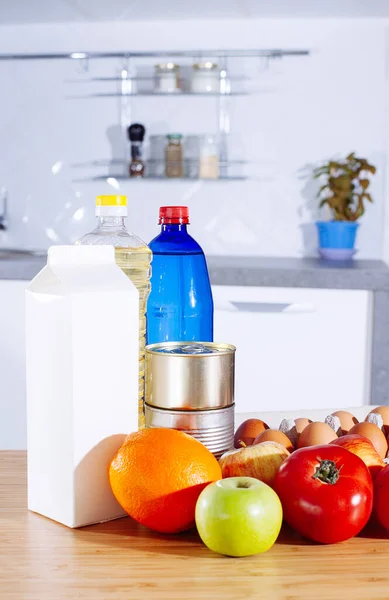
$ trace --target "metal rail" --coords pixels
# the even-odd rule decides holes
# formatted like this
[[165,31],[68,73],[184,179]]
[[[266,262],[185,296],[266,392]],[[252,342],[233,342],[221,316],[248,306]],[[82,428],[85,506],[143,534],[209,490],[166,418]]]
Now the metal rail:
[[212,50],[190,50],[176,51],[178,50],[142,52],[132,51],[108,52],[87,52],[81,51],[68,53],[14,54],[0,54],[0,61],[15,60],[47,60],[70,59],[76,60],[87,59],[122,58],[147,58],[170,57],[214,57],[233,58],[256,57],[279,58],[286,56],[308,56],[311,51],[300,49],[272,49],[218,50],[214,49]]

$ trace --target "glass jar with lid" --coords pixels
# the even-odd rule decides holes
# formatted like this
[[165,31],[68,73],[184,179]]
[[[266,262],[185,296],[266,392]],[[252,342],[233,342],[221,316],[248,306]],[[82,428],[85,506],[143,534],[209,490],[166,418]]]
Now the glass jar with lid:
[[171,62],[164,63],[155,65],[155,92],[162,93],[176,93],[181,91],[180,84],[180,66],[176,64]]
[[184,176],[188,178],[196,179],[198,178],[199,168],[200,144],[200,136],[196,135],[186,135],[183,141],[184,167]]
[[167,143],[165,151],[165,173],[166,177],[173,178],[179,178],[183,176],[183,151],[181,142],[182,140],[182,134],[168,134],[167,137]]
[[150,135],[149,138],[149,150],[147,166],[148,168],[148,175],[151,177],[165,177],[165,155],[166,139],[166,135]]
[[212,62],[203,62],[192,65],[191,87],[192,92],[197,93],[218,93],[220,90],[220,72],[217,64]]
[[199,179],[219,179],[219,144],[215,135],[208,134],[203,137],[200,149],[199,170]]

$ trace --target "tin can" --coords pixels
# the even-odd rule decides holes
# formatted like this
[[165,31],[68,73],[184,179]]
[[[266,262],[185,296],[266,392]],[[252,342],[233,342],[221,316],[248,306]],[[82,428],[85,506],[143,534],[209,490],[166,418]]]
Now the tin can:
[[216,458],[220,458],[223,453],[233,448],[234,442],[234,405],[224,408],[201,411],[197,410],[193,411],[186,410],[182,411],[177,411],[169,409],[160,409],[145,404],[145,417],[146,427],[165,427],[179,430],[193,436],[201,442],[214,454]]
[[231,406],[234,401],[235,346],[215,343],[208,342],[204,343],[169,342],[150,345],[146,347],[146,360],[145,371],[146,383],[145,400],[148,405],[166,409],[191,410],[208,410]]
[[217,457],[233,447],[234,427],[234,399],[235,347],[227,344],[192,342],[169,342],[146,346],[145,381],[145,413],[146,427],[167,427],[184,431],[202,442]]

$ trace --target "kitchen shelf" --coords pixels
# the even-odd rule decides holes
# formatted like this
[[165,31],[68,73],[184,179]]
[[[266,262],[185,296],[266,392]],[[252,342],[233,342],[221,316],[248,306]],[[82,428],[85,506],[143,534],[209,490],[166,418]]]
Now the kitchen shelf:
[[120,181],[189,181],[193,182],[200,181],[210,182],[225,181],[241,181],[250,179],[246,176],[221,176],[217,178],[182,177],[151,176],[137,177],[131,177],[123,175],[118,175],[110,174],[112,175],[93,176],[84,180],[99,181],[115,180]]
[[[128,162],[123,160],[117,159],[107,160],[109,159],[100,159],[98,160],[89,161],[81,163],[75,163],[70,166],[73,168],[96,167],[107,167],[115,165],[121,166],[127,169],[128,165]],[[219,166],[246,165],[251,164],[251,161],[236,159],[231,159],[227,161],[223,160],[219,160]],[[163,158],[158,159],[150,158],[144,161],[146,165],[154,165],[158,164],[165,165],[165,159]],[[181,163],[188,165],[198,164],[198,159],[184,159]],[[168,163],[173,165],[173,160]]]
[[[200,171],[188,168],[191,163],[184,157],[183,165],[187,176],[176,178],[165,177],[163,168],[146,169],[144,178],[130,178],[127,174],[128,169],[127,162],[105,161],[92,161],[85,166],[101,166],[104,173],[116,164],[123,166],[119,175],[109,174],[88,176],[77,181],[107,181],[113,185],[114,180],[121,181],[132,181],[140,179],[147,181],[185,181],[193,183],[197,181],[243,181],[254,177],[241,174],[244,169],[228,169],[229,165],[243,165],[249,162],[244,160],[238,161],[228,160],[229,154],[228,142],[230,131],[230,113],[233,102],[229,97],[249,96],[253,91],[243,89],[231,90],[231,81],[251,81],[244,73],[230,76],[231,59],[258,58],[262,64],[269,65],[271,60],[286,57],[305,57],[310,55],[309,49],[260,49],[256,49],[166,50],[142,52],[128,50],[112,52],[97,52],[81,51],[61,53],[43,54],[26,53],[22,54],[0,54],[0,61],[27,60],[70,60],[81,66],[80,72],[87,74],[90,60],[99,59],[118,59],[116,69],[112,76],[86,77],[83,82],[117,82],[116,91],[91,93],[91,88],[84,94],[70,94],[67,98],[79,99],[98,98],[117,98],[120,111],[120,126],[124,135],[129,125],[134,122],[134,106],[137,110],[137,102],[130,99],[137,97],[161,98],[174,97],[213,97],[217,99],[218,111],[217,117],[218,129],[216,133],[218,137],[220,177],[213,179],[203,179],[191,176]],[[132,84],[144,81],[153,81],[155,77],[148,74],[149,63],[138,64],[141,59],[153,59],[178,62],[184,70],[181,79],[182,91],[168,92],[155,91],[146,84],[143,89],[133,89]],[[218,63],[220,84],[215,92],[192,92],[190,88],[190,80],[185,69],[191,65],[184,64],[213,60]],[[154,164],[159,161],[150,160]],[[83,166],[78,164],[73,167]]]
[[[133,76],[128,73],[127,77],[93,77],[86,80],[89,82],[122,82],[130,81],[134,82],[141,81],[152,81],[155,79],[155,75],[145,76]],[[229,81],[250,81],[250,77],[236,75],[236,76],[228,74],[226,77]],[[190,80],[189,79],[181,78],[181,82],[189,84]],[[82,83],[86,83],[76,80],[73,82]]]
[[139,59],[144,58],[163,58],[174,57],[181,58],[185,57],[198,59],[204,57],[232,58],[261,57],[272,59],[288,56],[308,56],[311,52],[306,49],[239,49],[233,50],[229,49],[219,50],[200,50],[178,50],[143,52],[131,51],[105,52],[94,52],[82,51],[63,53],[40,53],[0,54],[0,61],[19,60],[58,60],[62,59],[81,60],[85,60],[119,58],[128,59],[135,58]]
[[[185,92],[139,92],[121,93],[117,92],[109,93],[102,93],[79,95],[71,96],[71,98],[87,98],[98,97],[102,98],[115,97],[131,97],[135,96],[160,97],[171,97],[194,96],[210,97],[231,96],[245,96],[249,95],[246,91],[238,92],[204,92],[204,93],[184,91]],[[128,81],[127,79],[122,81]]]

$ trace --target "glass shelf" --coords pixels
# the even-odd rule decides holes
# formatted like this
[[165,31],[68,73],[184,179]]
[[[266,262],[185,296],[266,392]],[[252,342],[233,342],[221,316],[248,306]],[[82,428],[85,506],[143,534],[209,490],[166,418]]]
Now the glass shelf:
[[246,176],[221,176],[217,178],[182,177],[151,176],[137,177],[131,177],[123,175],[112,175],[96,176],[84,179],[86,180],[99,181],[105,180],[108,184],[112,184],[115,181],[154,181],[182,181],[191,182],[202,181],[206,182],[229,181],[244,181],[250,178]]
[[[70,166],[73,168],[98,167],[107,167],[116,165],[121,166],[127,168],[129,162],[119,159],[114,159],[110,160],[106,159],[98,159],[100,160],[89,161],[81,163],[75,163]],[[219,160],[218,165],[222,167],[237,165],[246,165],[251,164],[251,161],[246,160],[234,159],[227,160],[229,161]],[[162,165],[164,166],[166,162],[164,158],[157,159],[150,158],[144,161],[146,165],[150,164],[153,165]],[[184,159],[181,164],[189,164],[191,165],[198,164],[198,159]],[[170,161],[170,164],[173,164],[173,161]]]
[[67,96],[74,99],[77,98],[90,98],[94,97],[98,98],[119,97],[145,96],[150,97],[172,97],[195,96],[209,97],[244,96],[250,95],[246,92],[237,91],[231,92],[205,92],[203,93],[186,91],[180,92],[144,92],[121,93],[116,92],[112,93],[102,93],[79,95]]
[[[128,75],[125,77],[92,77],[87,80],[89,82],[110,82],[108,81],[126,83],[126,82],[149,81],[155,80],[155,74],[148,76],[134,76]],[[227,74],[225,78],[230,81],[250,81],[250,77],[235,75],[231,75]],[[188,84],[191,80],[184,78],[180,78],[182,83],[186,83]],[[75,82],[79,83],[79,80],[75,80]],[[85,83],[84,81],[81,83]]]

